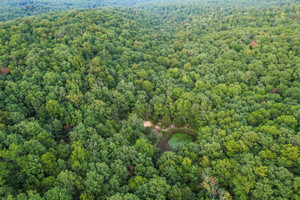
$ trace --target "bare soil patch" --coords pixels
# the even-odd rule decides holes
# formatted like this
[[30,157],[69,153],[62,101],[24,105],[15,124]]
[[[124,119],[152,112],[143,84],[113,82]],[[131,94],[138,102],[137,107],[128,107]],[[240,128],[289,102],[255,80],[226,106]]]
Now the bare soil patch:
[[151,121],[144,121],[144,125],[143,123],[145,129],[147,127],[152,127],[153,125]]

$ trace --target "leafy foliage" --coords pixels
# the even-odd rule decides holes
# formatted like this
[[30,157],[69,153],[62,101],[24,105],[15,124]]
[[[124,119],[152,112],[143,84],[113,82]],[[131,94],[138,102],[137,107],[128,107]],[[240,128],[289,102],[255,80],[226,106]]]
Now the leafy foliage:
[[[0,197],[5,199],[205,199],[299,199],[300,157],[299,153],[300,91],[300,44],[298,15],[300,11],[298,1],[253,1],[234,2],[220,1],[161,2],[140,4],[133,8],[120,7],[57,12],[6,22],[0,24],[0,89]],[[195,141],[171,151],[162,152],[157,146],[158,134],[143,126],[143,120],[151,120],[154,125],[184,127],[197,130],[197,137]],[[54,10],[65,10],[71,8],[81,8],[71,2],[68,8],[63,1],[50,1],[57,6]],[[96,0],[88,6],[83,8],[99,6]],[[46,11],[42,9],[27,15],[42,13]],[[12,19],[6,13],[1,20]]]

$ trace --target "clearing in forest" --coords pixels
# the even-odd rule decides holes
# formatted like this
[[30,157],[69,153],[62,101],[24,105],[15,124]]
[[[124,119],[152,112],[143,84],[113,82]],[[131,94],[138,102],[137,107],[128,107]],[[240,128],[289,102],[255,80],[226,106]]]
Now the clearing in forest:
[[166,128],[161,128],[161,123],[158,123],[158,125],[152,125],[154,124],[150,121],[144,121],[144,126],[145,128],[150,127],[152,131],[156,134],[157,138],[157,147],[161,149],[163,151],[167,151],[172,150],[173,147],[176,147],[181,145],[185,145],[195,140],[195,139],[197,135],[197,131],[190,129],[186,128],[189,126],[185,125],[187,126],[180,128],[175,128],[175,125],[173,124]]

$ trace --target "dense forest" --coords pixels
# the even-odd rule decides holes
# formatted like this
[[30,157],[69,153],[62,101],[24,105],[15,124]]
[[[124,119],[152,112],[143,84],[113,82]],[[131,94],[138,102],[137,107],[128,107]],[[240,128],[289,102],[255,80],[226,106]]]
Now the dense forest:
[[36,15],[53,11],[61,10],[80,9],[84,9],[100,7],[111,6],[132,6],[143,3],[151,1],[157,1],[155,0],[1,0],[0,17],[0,21],[5,21],[15,19],[21,17]]
[[[243,1],[204,1],[153,3],[130,1],[135,7],[113,7],[78,10],[59,11],[48,13],[43,12],[79,8],[70,4],[68,8],[62,5],[64,1],[52,1],[59,9],[41,9],[29,15],[43,14],[0,23],[0,198],[6,200],[69,200],[73,199],[88,200],[98,199],[117,200],[181,200],[232,199],[279,200],[300,198],[300,56],[300,4],[296,1],[255,0]],[[161,144],[170,127],[189,131],[196,137],[185,144],[167,148]],[[1,13],[1,21],[26,16],[23,12],[18,13]],[[146,128],[145,121],[150,121],[153,125]],[[33,0],[25,4],[40,5]],[[10,0],[11,6],[20,1]],[[79,1],[72,0],[75,6]]]
[[6,21],[19,18],[57,11],[65,10],[78,9],[91,9],[99,7],[116,6],[120,7],[121,6],[141,8],[145,8],[152,7],[154,3],[155,5],[185,4],[196,4],[201,5],[201,7],[221,5],[224,6],[245,6],[249,7],[258,6],[285,5],[295,2],[295,0],[254,0],[184,0],[184,4],[181,0],[1,0],[0,15],[0,21]]

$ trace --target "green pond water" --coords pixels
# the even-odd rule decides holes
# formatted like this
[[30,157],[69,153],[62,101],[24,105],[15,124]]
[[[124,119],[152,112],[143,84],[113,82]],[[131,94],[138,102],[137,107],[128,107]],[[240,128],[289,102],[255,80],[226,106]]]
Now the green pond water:
[[193,141],[194,137],[190,135],[185,133],[175,133],[171,135],[168,141],[168,144],[174,148],[180,146],[188,145],[189,143]]

